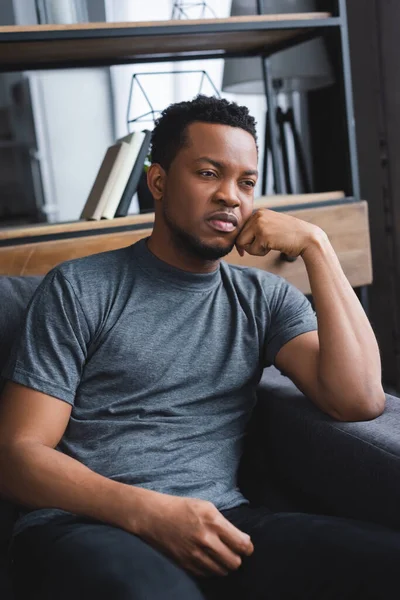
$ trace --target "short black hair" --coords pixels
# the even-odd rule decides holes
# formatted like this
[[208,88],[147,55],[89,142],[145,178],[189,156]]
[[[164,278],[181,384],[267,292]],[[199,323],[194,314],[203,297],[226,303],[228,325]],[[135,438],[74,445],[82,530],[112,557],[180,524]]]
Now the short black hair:
[[257,146],[256,121],[249,113],[248,108],[221,98],[199,95],[192,100],[172,104],[162,111],[161,116],[157,119],[152,135],[151,162],[160,164],[166,172],[179,151],[187,142],[187,127],[194,122],[201,122],[221,124],[241,128],[252,135]]

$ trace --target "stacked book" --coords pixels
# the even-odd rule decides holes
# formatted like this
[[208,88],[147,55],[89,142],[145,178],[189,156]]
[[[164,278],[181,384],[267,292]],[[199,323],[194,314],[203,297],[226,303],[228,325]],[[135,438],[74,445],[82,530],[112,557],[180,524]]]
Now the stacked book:
[[140,132],[134,132],[120,139],[113,145],[108,148],[80,217],[82,219],[98,220],[103,219],[112,219],[119,216],[127,216],[133,197],[136,192],[140,178],[143,172],[145,160],[149,150],[151,138],[151,131]]

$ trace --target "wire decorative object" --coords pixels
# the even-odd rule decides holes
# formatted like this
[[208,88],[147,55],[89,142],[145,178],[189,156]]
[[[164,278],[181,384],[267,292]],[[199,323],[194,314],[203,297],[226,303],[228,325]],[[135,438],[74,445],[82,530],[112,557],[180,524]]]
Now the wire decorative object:
[[[184,18],[184,19],[197,18],[205,18],[205,14],[207,10],[211,13],[214,18],[217,18],[217,16],[213,9],[204,1],[195,0],[191,2],[187,0],[175,0],[173,5],[171,19],[175,19],[178,20]],[[201,15],[194,17],[188,14],[188,11],[192,11],[192,9],[199,9]]]
[[[187,70],[183,71],[177,70],[175,71],[147,72],[143,73],[136,73],[132,75],[130,88],[126,119],[128,133],[130,130],[130,124],[137,122],[155,122],[162,110],[153,108],[154,106],[150,99],[140,78],[148,76],[173,75],[201,74],[199,92],[200,95],[205,80],[206,82],[207,80],[212,87],[217,97],[220,97],[220,94],[207,72],[204,70]],[[134,86],[136,83],[146,102],[149,108],[148,111],[132,119],[130,117],[133,101]]]

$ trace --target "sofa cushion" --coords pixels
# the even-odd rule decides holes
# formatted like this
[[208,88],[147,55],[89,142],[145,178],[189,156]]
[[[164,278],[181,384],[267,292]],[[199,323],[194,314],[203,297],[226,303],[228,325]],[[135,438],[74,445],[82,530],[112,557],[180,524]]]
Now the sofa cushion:
[[33,294],[43,277],[38,276],[22,277],[14,277],[0,276],[0,372],[8,360],[8,356],[14,341],[23,317],[24,312]]
[[296,388],[290,380],[284,377],[272,376],[266,369],[258,390],[259,399],[264,398],[267,404],[268,412],[264,434],[265,448],[273,474],[280,485],[289,491],[290,497],[295,497],[307,507],[307,512],[328,514],[371,522],[400,530],[400,399],[386,394],[386,408],[380,416],[371,420],[351,422],[341,422],[332,418],[320,410]]

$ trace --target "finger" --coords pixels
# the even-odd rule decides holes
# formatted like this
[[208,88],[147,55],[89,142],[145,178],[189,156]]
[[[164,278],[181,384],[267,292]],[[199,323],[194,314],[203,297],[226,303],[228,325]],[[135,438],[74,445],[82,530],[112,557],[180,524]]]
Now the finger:
[[212,545],[204,548],[205,552],[210,555],[213,560],[229,571],[235,570],[239,568],[242,562],[241,558],[238,553],[233,552],[227,545],[222,542],[218,536],[213,539]]
[[230,570],[221,565],[218,561],[208,554],[206,550],[199,549],[196,559],[196,566],[202,571],[206,573],[211,573],[215,575],[225,576],[229,574]]
[[197,564],[192,564],[186,569],[198,577],[204,578],[210,576],[210,572],[208,570],[200,568]]
[[250,229],[247,231],[242,231],[236,239],[236,243],[240,246],[242,247],[252,243],[256,237],[254,231]]
[[216,524],[217,526],[217,532],[221,541],[227,545],[233,552],[240,554],[244,554],[253,546],[249,535],[236,527],[221,514],[220,518]]
[[251,245],[246,246],[245,250],[250,254],[258,256],[263,256],[267,255],[270,251],[271,250],[265,243],[255,239]]
[[236,248],[239,255],[242,257],[244,256],[244,250],[239,246],[235,243]]
[[241,233],[236,240],[236,247],[241,250],[243,251],[247,249],[247,245],[248,247],[255,239],[255,234],[251,232],[247,232],[249,233],[242,237]]

